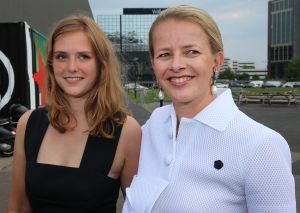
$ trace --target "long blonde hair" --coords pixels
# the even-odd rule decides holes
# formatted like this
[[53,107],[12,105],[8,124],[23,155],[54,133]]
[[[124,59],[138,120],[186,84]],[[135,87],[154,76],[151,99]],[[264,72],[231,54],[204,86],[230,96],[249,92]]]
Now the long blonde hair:
[[64,132],[73,128],[77,125],[77,120],[73,127],[70,127],[70,121],[75,118],[70,111],[70,106],[64,93],[57,83],[54,77],[53,66],[53,47],[57,39],[60,35],[68,32],[81,31],[86,34],[92,46],[96,56],[98,71],[98,78],[94,86],[88,96],[84,109],[90,128],[90,134],[102,137],[110,138],[113,137],[116,125],[123,124],[129,111],[127,107],[127,97],[122,85],[120,78],[120,71],[119,62],[111,43],[106,36],[106,35],[95,22],[94,20],[87,16],[81,15],[77,16],[71,16],[63,19],[57,23],[49,37],[46,50],[47,57],[46,78],[46,91],[47,97],[46,104],[48,112],[49,121],[54,128],[61,132]]

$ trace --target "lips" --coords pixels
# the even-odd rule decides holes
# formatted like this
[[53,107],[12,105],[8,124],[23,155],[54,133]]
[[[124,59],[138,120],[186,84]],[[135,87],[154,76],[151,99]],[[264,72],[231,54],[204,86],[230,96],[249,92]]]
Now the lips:
[[66,79],[67,81],[72,83],[73,82],[77,82],[83,79],[83,77],[64,77],[65,81]]
[[168,78],[169,81],[174,84],[183,84],[189,81],[194,77],[190,76],[184,76],[182,77],[172,77]]

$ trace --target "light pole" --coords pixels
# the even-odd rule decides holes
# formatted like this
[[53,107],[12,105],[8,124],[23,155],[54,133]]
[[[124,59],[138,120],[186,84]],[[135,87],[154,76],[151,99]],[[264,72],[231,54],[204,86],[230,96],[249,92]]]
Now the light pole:
[[134,94],[135,100],[137,95],[137,93],[136,95],[137,85],[137,70],[138,66],[137,68],[138,60],[138,58],[136,57],[133,58],[134,64],[135,73],[134,80]]
[[164,95],[163,89],[161,87],[158,95],[160,103],[160,107],[164,106],[163,105]]

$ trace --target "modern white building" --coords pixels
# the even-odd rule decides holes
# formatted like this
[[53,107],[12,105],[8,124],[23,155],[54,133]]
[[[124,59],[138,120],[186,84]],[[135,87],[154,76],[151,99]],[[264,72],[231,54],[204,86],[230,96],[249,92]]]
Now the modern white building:
[[236,60],[232,60],[231,58],[225,58],[224,61],[223,66],[222,66],[220,71],[224,71],[228,69],[229,69],[235,73],[235,74],[240,75],[246,74],[250,76],[250,79],[253,79],[254,76],[258,76],[259,79],[265,79],[267,75],[268,74],[267,69],[257,69],[254,62],[248,62],[246,61],[240,62]]
[[253,77],[255,76],[259,77],[256,79],[266,79],[268,73],[266,69],[241,69],[243,70],[239,70],[235,73],[238,75],[242,75],[245,74],[249,75],[250,80],[255,78]]

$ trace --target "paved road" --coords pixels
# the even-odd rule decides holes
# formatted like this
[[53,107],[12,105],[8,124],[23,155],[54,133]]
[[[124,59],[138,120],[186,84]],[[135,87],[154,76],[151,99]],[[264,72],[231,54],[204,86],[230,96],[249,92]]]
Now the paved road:
[[[287,140],[290,146],[292,152],[293,162],[293,173],[295,178],[296,184],[297,210],[300,213],[300,133],[299,129],[300,123],[300,106],[272,105],[273,106],[263,105],[250,104],[246,105],[241,105],[240,109],[254,119],[264,124],[281,133]],[[11,164],[12,158],[5,158],[0,156],[0,213],[4,213],[7,205],[7,200],[9,188],[11,181]],[[130,103],[130,107],[133,113],[133,115],[138,121],[141,125],[144,124],[153,109],[159,106],[159,103],[155,103],[141,106],[136,104]],[[123,202],[122,196],[121,195],[118,204],[118,211],[119,213]]]

